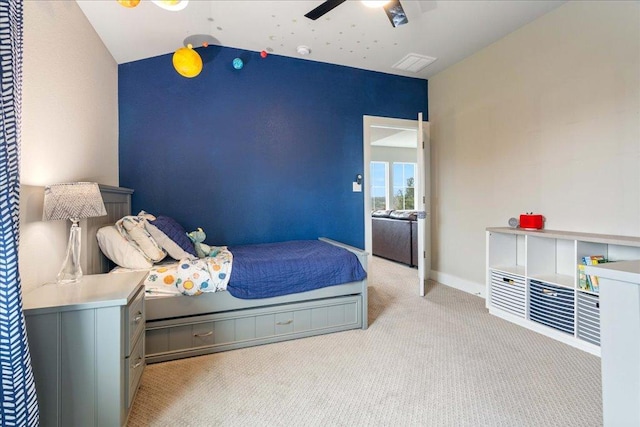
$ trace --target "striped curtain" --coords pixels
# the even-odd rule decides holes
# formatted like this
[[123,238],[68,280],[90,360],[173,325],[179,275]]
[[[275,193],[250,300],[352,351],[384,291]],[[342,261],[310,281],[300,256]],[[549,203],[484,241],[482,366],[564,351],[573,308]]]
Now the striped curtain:
[[23,24],[23,0],[0,0],[0,376],[0,386],[2,401],[0,408],[0,426],[37,426],[39,421],[38,407],[22,308],[21,289],[18,268],[19,212],[19,163],[22,71]]

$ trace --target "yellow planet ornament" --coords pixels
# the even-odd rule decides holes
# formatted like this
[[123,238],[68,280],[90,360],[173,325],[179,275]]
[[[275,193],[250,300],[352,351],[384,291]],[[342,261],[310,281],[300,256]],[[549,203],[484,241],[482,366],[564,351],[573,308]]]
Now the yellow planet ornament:
[[117,0],[119,4],[125,7],[130,8],[137,7],[140,2],[140,0]]
[[203,65],[200,55],[194,50],[192,45],[188,43],[187,47],[182,47],[175,51],[172,62],[175,69],[179,74],[185,77],[190,78],[196,77],[201,72]]

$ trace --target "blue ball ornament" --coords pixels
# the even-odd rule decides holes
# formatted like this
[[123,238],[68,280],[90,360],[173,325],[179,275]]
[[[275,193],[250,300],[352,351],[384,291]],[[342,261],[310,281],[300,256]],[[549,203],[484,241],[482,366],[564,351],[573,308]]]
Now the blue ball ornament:
[[233,65],[234,69],[238,70],[242,69],[244,64],[243,63],[242,59],[238,58],[235,58],[233,61]]

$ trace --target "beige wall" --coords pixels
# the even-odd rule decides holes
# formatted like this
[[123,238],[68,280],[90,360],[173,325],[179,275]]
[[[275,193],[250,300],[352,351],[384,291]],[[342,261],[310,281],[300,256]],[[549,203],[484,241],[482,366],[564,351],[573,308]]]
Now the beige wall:
[[454,285],[462,284],[482,290],[485,272],[485,227],[490,226],[507,226],[507,220],[529,210],[546,216],[546,228],[551,229],[640,236],[640,2],[569,2],[429,80],[429,105],[432,134],[433,270],[436,278]]
[[21,157],[20,269],[24,291],[54,279],[62,263],[68,236],[67,225],[64,221],[42,222],[43,186],[52,183],[85,180],[118,186],[118,135],[117,64],[91,26],[75,1],[28,1],[24,2],[24,50]]

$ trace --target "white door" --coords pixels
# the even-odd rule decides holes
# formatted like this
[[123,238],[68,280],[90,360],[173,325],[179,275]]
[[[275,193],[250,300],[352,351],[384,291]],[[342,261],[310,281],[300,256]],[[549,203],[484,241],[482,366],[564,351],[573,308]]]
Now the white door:
[[[372,252],[371,215],[372,209],[371,178],[371,162],[377,160],[372,157],[372,145],[376,145],[373,134],[381,131],[384,136],[395,132],[412,131],[413,139],[411,147],[415,147],[410,161],[416,163],[415,205],[414,209],[419,212],[418,227],[418,280],[419,287],[418,292],[420,296],[425,296],[425,286],[430,270],[430,218],[429,213],[430,167],[429,132],[428,122],[422,123],[422,113],[420,113],[417,120],[396,119],[380,117],[364,116],[363,122],[364,181],[364,208],[365,230],[365,249],[371,256]],[[401,142],[397,144],[405,148],[408,146]],[[393,139],[389,137],[385,139]]]
[[429,219],[430,181],[430,148],[428,134],[428,123],[424,127],[422,113],[418,113],[417,150],[417,169],[416,198],[415,196],[417,215],[418,243],[417,247],[418,251],[418,276],[419,292],[420,296],[425,296],[426,292],[426,280],[428,279],[430,270],[430,223]]

